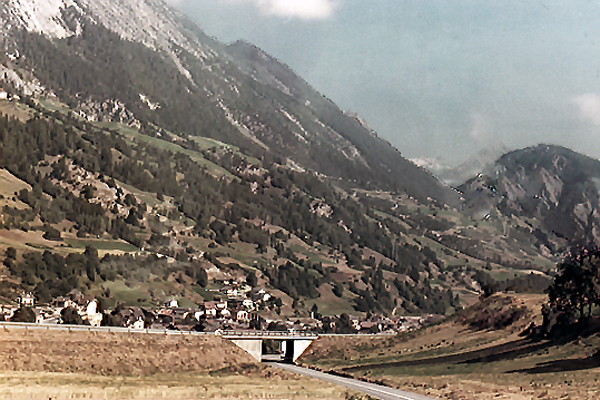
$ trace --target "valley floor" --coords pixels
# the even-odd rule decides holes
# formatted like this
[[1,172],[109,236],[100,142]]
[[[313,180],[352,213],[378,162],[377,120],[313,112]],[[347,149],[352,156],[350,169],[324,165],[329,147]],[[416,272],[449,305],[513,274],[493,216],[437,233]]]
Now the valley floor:
[[293,400],[320,399],[341,400],[351,398],[352,394],[346,389],[314,380],[299,377],[266,368],[262,374],[249,374],[225,373],[218,375],[207,373],[156,375],[132,377],[107,377],[88,374],[65,373],[11,372],[0,372],[0,399],[31,400],[101,399],[108,400],[167,399],[171,400],[196,399],[285,399]]
[[[600,337],[598,333],[564,343],[545,341],[536,342],[522,337],[520,333],[532,322],[539,318],[539,313],[532,312],[504,329],[474,329],[455,319],[425,329],[413,334],[372,342],[350,343],[338,338],[316,344],[302,360],[303,364],[315,366],[324,370],[332,370],[434,398],[456,400],[490,400],[494,399],[513,400],[551,399],[594,400],[600,398]],[[534,312],[541,304],[542,297],[513,296],[496,296],[486,303],[485,308],[499,314],[520,307]],[[478,309],[470,310],[470,315],[463,314],[463,319],[472,322],[482,315]],[[487,312],[486,318],[495,314]]]

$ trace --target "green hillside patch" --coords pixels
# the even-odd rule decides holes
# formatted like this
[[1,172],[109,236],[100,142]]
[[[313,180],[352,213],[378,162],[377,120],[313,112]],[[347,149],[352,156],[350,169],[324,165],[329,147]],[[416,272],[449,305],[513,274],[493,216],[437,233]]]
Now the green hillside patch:
[[72,111],[67,105],[58,101],[51,100],[47,99],[37,99],[39,105],[40,105],[49,111],[54,112],[60,112],[61,114],[68,115],[72,115],[71,110]]
[[27,106],[23,104],[12,101],[4,100],[0,100],[0,115],[4,115],[8,117],[13,117],[23,122],[28,121],[32,116],[32,110]]
[[186,149],[179,145],[162,139],[145,135],[135,129],[119,123],[111,122],[101,122],[98,125],[104,128],[114,130],[131,139],[137,141],[141,141],[152,145],[158,148],[170,151],[174,153],[181,153],[187,155],[196,163],[201,166],[205,166],[210,171],[217,176],[224,176],[233,179],[233,175],[223,168],[205,159],[203,155],[193,150]]
[[139,286],[129,287],[124,281],[117,281],[113,282],[106,282],[102,285],[111,292],[111,296],[117,303],[121,303],[127,305],[150,306],[152,305],[148,296],[147,290]]
[[0,207],[7,206],[19,209],[24,209],[29,208],[29,206],[17,199],[15,193],[18,193],[21,189],[31,190],[31,186],[13,175],[8,171],[4,169],[0,169],[0,195],[4,198],[0,198]]
[[129,243],[121,241],[102,240],[84,239],[65,239],[65,242],[69,245],[75,248],[79,248],[84,249],[88,246],[91,246],[95,248],[100,251],[110,251],[133,252],[137,252],[140,250]]
[[[152,207],[156,207],[158,205],[163,205],[164,202],[159,201],[155,193],[147,192],[141,190],[132,186],[119,181],[118,184],[125,189],[131,193],[140,201]],[[167,198],[165,195],[165,201]]]
[[257,166],[262,164],[260,160],[254,157],[248,156],[242,153],[237,146],[227,144],[215,139],[204,137],[194,136],[190,136],[191,139],[197,143],[202,150],[210,149],[215,147],[226,148],[233,151],[237,155],[241,157],[250,163]]
[[347,290],[344,290],[344,295],[340,298],[335,295],[332,290],[332,285],[327,284],[322,286],[318,289],[320,297],[317,299],[306,301],[306,308],[310,310],[313,304],[316,304],[318,308],[318,312],[324,315],[338,315],[344,313],[355,315],[363,314],[355,310],[353,306],[353,300],[356,296]]

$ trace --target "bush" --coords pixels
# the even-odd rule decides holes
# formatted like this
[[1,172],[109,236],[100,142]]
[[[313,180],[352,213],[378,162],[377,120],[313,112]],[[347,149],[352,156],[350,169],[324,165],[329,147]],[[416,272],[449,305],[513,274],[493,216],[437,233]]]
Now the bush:
[[54,241],[62,241],[61,232],[49,225],[45,225],[44,228],[45,232],[42,237],[47,240]]
[[84,325],[84,322],[79,314],[76,309],[75,309],[71,307],[66,307],[68,308],[64,308],[61,312],[61,316],[62,322],[63,324],[74,325]]
[[21,306],[20,308],[16,310],[11,318],[11,322],[19,322],[32,323],[36,322],[36,315],[33,309],[29,307],[27,307]]

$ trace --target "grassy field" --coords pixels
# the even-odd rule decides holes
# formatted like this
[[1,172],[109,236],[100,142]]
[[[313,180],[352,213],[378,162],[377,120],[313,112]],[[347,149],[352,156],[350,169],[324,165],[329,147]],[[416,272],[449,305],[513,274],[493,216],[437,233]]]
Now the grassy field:
[[3,197],[0,201],[0,207],[4,207],[5,205],[19,209],[29,208],[29,206],[17,199],[15,195],[18,192],[23,189],[31,190],[31,186],[13,175],[5,169],[0,169],[0,193]]
[[97,123],[100,126],[107,129],[113,129],[118,131],[122,134],[134,140],[145,142],[162,149],[168,150],[174,153],[182,153],[188,155],[190,159],[197,163],[198,165],[207,167],[207,169],[217,176],[224,176],[228,178],[233,178],[233,175],[223,168],[205,159],[202,154],[192,150],[186,149],[177,144],[158,138],[149,136],[142,134],[136,130],[120,123],[108,122]]
[[32,110],[27,106],[23,104],[12,101],[4,100],[0,100],[0,114],[9,117],[13,117],[23,122],[27,122],[32,116]]
[[125,252],[136,252],[140,250],[138,248],[124,241],[112,240],[81,239],[68,238],[70,239],[65,239],[65,243],[75,248],[85,249],[87,245],[88,246],[92,246],[100,251],[108,251],[115,250]]
[[590,400],[600,398],[600,335],[596,333],[567,343],[559,343],[546,340],[534,341],[521,337],[520,333],[532,322],[541,323],[539,310],[546,297],[539,295],[502,295],[491,298],[486,305],[487,309],[499,314],[516,309],[526,310],[524,316],[506,328],[498,329],[486,327],[477,330],[471,322],[483,322],[486,315],[481,307],[476,307],[463,313],[462,318],[452,319],[417,332],[403,334],[388,338],[353,340],[342,338],[329,338],[318,341],[300,361],[305,364],[319,367],[325,370],[334,370],[369,380],[380,381],[391,386],[441,399],[472,400],[508,399],[515,400],[550,399]]
[[218,373],[178,374],[157,375],[142,377],[128,377],[118,378],[84,374],[13,372],[0,372],[0,399],[31,400],[101,399],[105,400],[142,399],[167,399],[172,400],[187,399],[287,399],[291,400],[320,399],[342,400],[352,398],[359,399],[356,394],[342,388],[321,382],[280,373],[274,370],[257,368],[238,373],[226,371]]
[[360,398],[342,388],[257,364],[249,355],[230,342],[214,336],[202,337],[189,337],[158,335],[72,332],[68,333],[14,329],[2,329],[0,333],[0,399],[74,399],[190,399],[199,398],[222,399],[336,399]]

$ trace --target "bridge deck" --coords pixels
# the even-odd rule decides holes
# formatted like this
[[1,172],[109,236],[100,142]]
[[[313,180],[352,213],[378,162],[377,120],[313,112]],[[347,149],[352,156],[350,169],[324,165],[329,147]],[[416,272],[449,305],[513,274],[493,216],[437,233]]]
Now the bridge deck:
[[284,332],[278,332],[260,331],[256,332],[252,331],[222,331],[221,336],[227,339],[260,339],[289,340],[317,340],[319,337],[319,335],[312,333],[304,333],[300,332],[296,333]]

